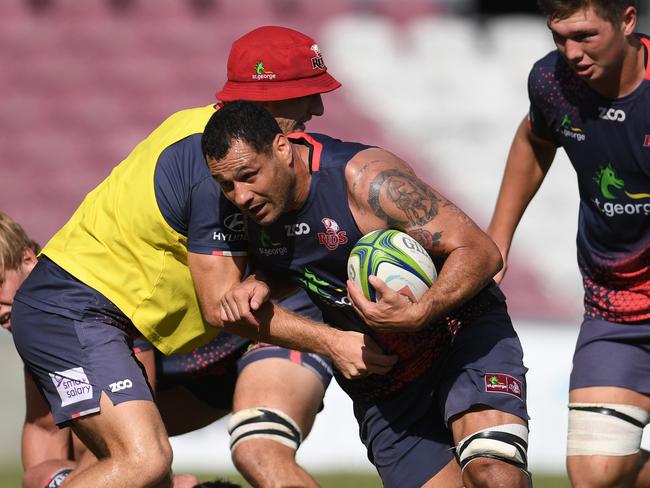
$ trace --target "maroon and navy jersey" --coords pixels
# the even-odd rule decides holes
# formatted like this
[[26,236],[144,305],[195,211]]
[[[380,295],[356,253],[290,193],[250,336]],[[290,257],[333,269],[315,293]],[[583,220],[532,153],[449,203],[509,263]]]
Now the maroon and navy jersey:
[[[580,198],[577,244],[578,260],[585,291],[585,315],[613,322],[629,323],[650,320],[650,68],[638,88],[628,95],[613,100],[597,93],[579,78],[556,49],[534,65],[529,76],[528,88],[531,105],[529,119],[533,133],[564,148],[577,174]],[[640,36],[647,54],[650,40]]]
[[[433,323],[417,332],[381,333],[369,328],[355,312],[346,296],[347,262],[351,249],[362,236],[349,208],[345,169],[348,162],[359,152],[369,147],[361,144],[345,142],[318,134],[295,134],[290,137],[294,143],[304,144],[309,147],[309,163],[312,179],[308,199],[298,211],[285,214],[276,222],[268,226],[261,226],[247,220],[250,252],[256,259],[256,263],[272,276],[290,280],[306,290],[322,311],[324,321],[337,328],[367,333],[388,353],[396,355],[401,359],[387,375],[374,375],[351,381],[338,376],[337,381],[353,400],[373,401],[396,392],[410,382],[426,373],[449,346],[462,317],[466,320],[479,309],[476,298],[451,318]],[[481,301],[483,307],[488,300],[491,304],[503,299],[496,287],[479,296],[489,295],[490,299]]]

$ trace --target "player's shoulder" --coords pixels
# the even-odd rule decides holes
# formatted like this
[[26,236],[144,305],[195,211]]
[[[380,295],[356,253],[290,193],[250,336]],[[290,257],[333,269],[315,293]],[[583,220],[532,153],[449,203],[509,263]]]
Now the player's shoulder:
[[557,73],[565,68],[566,63],[557,49],[556,49],[549,52],[534,63],[530,71],[530,78],[541,78],[556,77]]
[[577,91],[582,93],[584,87],[577,78],[577,76],[557,50],[553,50],[546,55],[535,62],[530,72],[528,80],[528,89],[531,100],[537,103],[551,104],[556,103],[562,98],[573,92]]
[[192,108],[179,111],[169,116],[140,143],[136,152],[137,157],[148,156],[156,158],[160,153],[168,147],[189,136],[202,134],[207,122],[215,110],[214,105],[209,105],[201,107]]
[[213,103],[205,106],[183,109],[168,116],[159,127],[159,128],[171,125],[180,124],[186,124],[195,121],[202,122],[204,126],[207,122],[207,121],[215,111],[215,107]]
[[363,143],[354,141],[344,141],[335,137],[319,133],[310,133],[306,135],[322,148],[323,155],[328,159],[344,162],[349,160],[356,156],[360,152],[372,147],[374,147]]

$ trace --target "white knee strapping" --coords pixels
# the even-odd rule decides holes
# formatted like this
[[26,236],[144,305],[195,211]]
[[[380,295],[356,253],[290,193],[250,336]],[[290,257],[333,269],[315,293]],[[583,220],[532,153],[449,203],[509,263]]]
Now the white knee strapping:
[[232,415],[228,423],[228,431],[231,435],[230,448],[232,452],[238,444],[248,439],[262,438],[272,440],[297,450],[302,440],[302,434],[300,429],[296,422],[283,412],[277,409],[257,407],[240,411]]
[[525,471],[527,467],[528,427],[518,424],[503,424],[478,431],[460,441],[456,449],[457,454],[462,470],[472,461],[479,458],[488,458],[497,459],[512,464]]
[[650,422],[650,413],[641,408],[631,405],[613,404],[569,403],[569,424],[567,444],[567,456],[588,455],[621,456],[631,455],[639,452],[644,426]]

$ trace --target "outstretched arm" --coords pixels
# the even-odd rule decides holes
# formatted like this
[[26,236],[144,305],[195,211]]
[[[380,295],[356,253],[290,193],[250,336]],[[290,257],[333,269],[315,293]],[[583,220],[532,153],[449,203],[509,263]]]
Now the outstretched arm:
[[354,331],[341,331],[293,313],[268,300],[270,295],[268,284],[261,280],[261,276],[251,275],[239,285],[227,292],[222,299],[221,318],[225,330],[257,341],[273,343],[286,348],[318,353],[330,357],[337,368],[346,378],[357,378],[371,373],[384,374],[390,370],[398,358],[384,354],[381,349],[369,336]]
[[369,325],[383,331],[396,331],[415,330],[456,308],[483,288],[501,267],[501,258],[498,250],[490,238],[464,213],[442,195],[420,179],[404,161],[389,152],[379,149],[370,149],[358,154],[348,165],[346,173],[350,206],[357,223],[364,234],[373,230],[385,228],[394,228],[410,234],[433,256],[446,259],[436,281],[417,303],[410,303],[406,298],[391,290],[375,276],[370,282],[378,291],[381,298],[377,303],[369,302],[352,283],[348,283],[350,297],[357,311]]
[[509,152],[499,194],[491,221],[488,227],[487,232],[496,243],[502,255],[504,262],[504,269],[494,277],[499,283],[502,279],[507,267],[507,259],[515,231],[525,210],[541,185],[552,163],[556,153],[556,147],[551,143],[538,137],[532,131],[526,116],[520,124],[517,130]]

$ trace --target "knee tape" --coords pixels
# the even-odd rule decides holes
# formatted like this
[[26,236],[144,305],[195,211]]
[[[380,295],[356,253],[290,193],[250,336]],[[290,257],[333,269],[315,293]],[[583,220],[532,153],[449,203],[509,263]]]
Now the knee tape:
[[230,448],[232,452],[239,443],[249,439],[262,438],[272,440],[297,450],[302,440],[302,434],[300,428],[293,419],[281,411],[277,409],[257,407],[243,410],[233,414],[228,423],[228,431],[231,436]]
[[624,456],[639,452],[644,427],[650,420],[650,413],[639,407],[621,404],[613,404],[569,403],[569,415],[567,449],[567,456],[584,455]]
[[527,457],[528,427],[518,424],[503,424],[479,431],[461,440],[456,449],[457,456],[462,470],[472,461],[479,458],[487,458],[496,459],[513,465],[527,472]]

